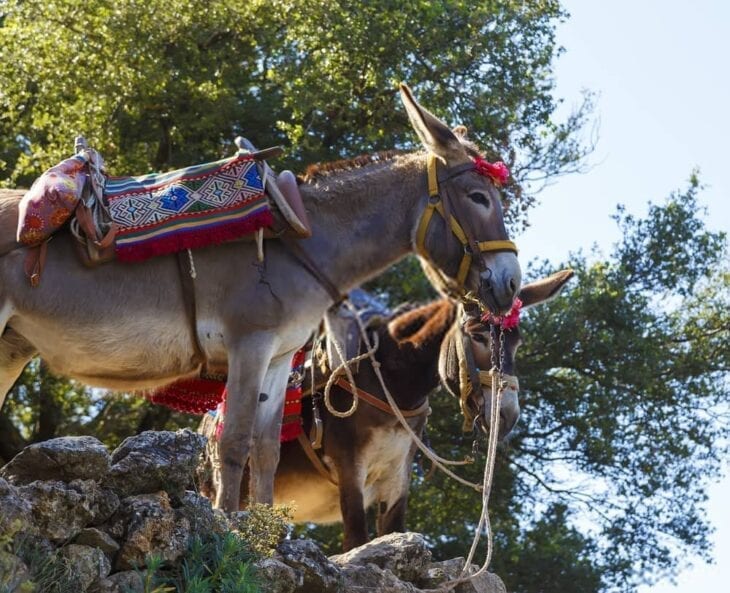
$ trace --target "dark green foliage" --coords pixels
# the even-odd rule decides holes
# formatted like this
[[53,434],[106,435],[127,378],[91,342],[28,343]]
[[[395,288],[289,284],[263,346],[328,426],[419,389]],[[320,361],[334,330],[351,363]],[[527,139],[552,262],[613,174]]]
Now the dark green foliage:
[[570,525],[570,513],[566,505],[555,504],[550,506],[534,524],[508,540],[500,534],[500,542],[504,547],[494,559],[494,569],[509,585],[509,590],[518,593],[538,592],[585,593],[601,591],[604,579],[594,560],[597,549],[596,544]]
[[145,593],[163,593],[167,592],[186,593],[257,593],[259,589],[253,565],[254,557],[247,542],[233,531],[222,535],[213,533],[203,538],[196,536],[192,539],[187,553],[181,563],[176,565],[171,569],[165,569],[160,558],[151,557],[147,558],[147,569],[143,577]]
[[645,219],[637,219],[620,212],[617,218],[624,235],[608,260],[591,263],[578,254],[571,263],[578,275],[568,297],[558,299],[529,314],[523,323],[525,342],[520,353],[523,419],[511,446],[520,502],[528,508],[559,500],[601,528],[594,545],[607,583],[628,591],[638,582],[673,573],[690,552],[708,557],[710,528],[703,515],[707,481],[718,474],[721,459],[727,452],[727,374],[730,364],[729,276],[725,235],[706,231],[696,200],[697,182],[693,178],[687,191],[674,193],[664,205],[651,205]]
[[111,448],[115,447],[125,438],[145,430],[155,429],[160,430],[187,427],[194,428],[198,425],[199,417],[174,412],[166,408],[152,405],[140,395],[109,393],[103,390],[88,388],[76,382],[56,376],[39,359],[34,359],[26,368],[10,392],[0,414],[0,460],[8,461],[24,447],[31,443],[65,435],[91,435],[98,438]]
[[[76,593],[81,590],[81,584],[72,564],[57,552],[49,553],[32,536],[24,535],[21,528],[20,534],[6,538],[6,534],[0,534],[0,593]],[[13,571],[5,573],[7,558],[3,556],[6,552],[14,554],[24,563],[27,568],[26,579],[22,583],[15,582],[16,588],[9,588],[8,584],[19,577]]]
[[[579,168],[582,158],[589,149],[581,135],[592,106],[590,96],[565,123],[553,120],[558,101],[553,97],[552,63],[556,53],[554,27],[565,15],[557,1],[493,0],[477,3],[448,0],[433,2],[272,0],[241,2],[194,0],[102,0],[82,7],[69,0],[8,0],[0,35],[0,175],[12,186],[30,183],[40,171],[70,154],[74,135],[81,133],[106,156],[112,172],[130,174],[183,166],[231,154],[233,137],[242,132],[260,146],[282,143],[292,147],[287,163],[297,165],[412,144],[414,137],[397,97],[397,82],[408,81],[427,106],[454,125],[464,123],[490,155],[509,161],[516,181],[541,180]],[[522,222],[531,201],[515,183],[507,189],[514,203],[513,220]]]

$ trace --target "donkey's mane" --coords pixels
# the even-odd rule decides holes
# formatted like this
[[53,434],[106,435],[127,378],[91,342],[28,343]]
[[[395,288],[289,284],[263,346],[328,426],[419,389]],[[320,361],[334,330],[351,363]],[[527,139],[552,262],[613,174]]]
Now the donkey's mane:
[[440,299],[402,314],[392,319],[387,327],[389,334],[399,346],[409,345],[415,348],[420,349],[428,343],[436,339],[440,340],[448,327],[452,324],[455,317],[456,305],[447,299]]
[[[388,149],[369,154],[362,155],[352,158],[344,159],[323,163],[316,163],[308,166],[303,175],[299,175],[298,178],[301,183],[309,183],[333,173],[361,168],[369,165],[391,160],[401,155],[407,154],[413,151],[409,151],[398,149]],[[464,148],[471,157],[484,157],[478,146],[464,135],[457,135],[458,138]],[[464,134],[467,132],[464,127]]]
[[395,157],[408,153],[406,151],[395,149],[391,149],[369,154],[361,155],[353,158],[340,160],[324,163],[317,163],[308,166],[304,174],[298,178],[304,183],[309,183],[321,178],[337,172],[351,170],[394,159]]

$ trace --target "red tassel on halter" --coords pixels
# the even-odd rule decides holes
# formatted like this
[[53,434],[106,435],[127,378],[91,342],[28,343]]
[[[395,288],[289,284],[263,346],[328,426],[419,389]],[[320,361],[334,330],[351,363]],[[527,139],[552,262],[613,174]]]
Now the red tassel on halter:
[[506,183],[510,174],[509,170],[505,164],[501,161],[493,163],[488,162],[487,160],[477,156],[473,158],[475,165],[475,169],[479,174],[490,177],[493,182],[497,185],[500,186]]
[[502,330],[507,331],[513,329],[519,325],[519,321],[522,302],[519,298],[515,298],[511,310],[504,316],[496,316],[489,312],[485,313],[482,317],[482,322],[500,326]]

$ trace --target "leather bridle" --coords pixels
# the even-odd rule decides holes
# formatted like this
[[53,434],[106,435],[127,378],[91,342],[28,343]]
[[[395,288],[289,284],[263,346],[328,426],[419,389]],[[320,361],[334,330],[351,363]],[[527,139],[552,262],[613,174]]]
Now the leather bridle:
[[[452,193],[450,181],[456,177],[467,172],[476,170],[476,165],[469,163],[446,169],[445,174],[439,177],[437,173],[437,156],[431,153],[427,158],[428,191],[429,195],[427,204],[420,218],[416,233],[415,247],[418,254],[428,262],[439,277],[446,291],[457,298],[463,298],[466,292],[465,284],[470,267],[475,256],[481,271],[488,269],[482,253],[491,252],[509,251],[518,254],[517,245],[509,239],[489,240],[478,240],[468,216],[464,215],[459,199]],[[435,211],[447,222],[451,233],[463,248],[463,254],[455,279],[451,279],[436,265],[426,248],[426,238]],[[448,289],[455,281],[456,291]]]
[[[459,337],[455,343],[459,373],[459,402],[464,421],[461,429],[465,432],[472,432],[476,419],[482,416],[482,410],[478,411],[476,415],[469,407],[469,399],[476,399],[481,395],[481,390],[485,388],[493,391],[493,384],[494,376],[497,376],[499,392],[509,388],[519,393],[519,381],[517,377],[503,372],[501,361],[493,361],[493,367],[489,370],[483,370],[478,368],[473,351],[473,339],[465,328],[461,328]],[[496,397],[496,393],[492,393],[492,397]]]

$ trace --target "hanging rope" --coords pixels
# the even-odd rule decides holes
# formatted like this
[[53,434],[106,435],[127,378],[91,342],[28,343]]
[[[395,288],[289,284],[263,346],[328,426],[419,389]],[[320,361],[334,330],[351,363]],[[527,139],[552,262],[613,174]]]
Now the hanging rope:
[[[482,497],[482,510],[470,551],[462,569],[461,577],[455,583],[461,582],[475,578],[486,572],[491,561],[493,550],[493,532],[489,516],[488,507],[493,481],[498,439],[501,401],[503,388],[502,373],[504,358],[504,331],[500,330],[498,364],[495,364],[494,341],[492,339],[492,362],[493,366],[490,372],[492,379],[492,394],[490,410],[490,428],[488,440],[488,445],[483,482]],[[487,548],[484,564],[474,574],[470,574],[471,564],[481,537],[481,532],[486,526]]]
[[[422,453],[438,468],[456,481],[480,492],[482,491],[482,485],[470,482],[459,476],[450,470],[446,465],[463,465],[470,464],[471,460],[457,461],[453,461],[445,459],[439,456],[426,446],[420,438],[410,426],[400,410],[392,395],[388,389],[382,376],[379,363],[371,353],[371,365],[382,388],[383,392],[395,415],[401,424]],[[365,327],[359,316],[355,315],[361,334],[362,339],[366,346],[369,352],[373,350]],[[346,302],[346,306],[354,313],[356,312],[351,303]]]
[[[342,363],[330,374],[324,390],[324,402],[327,409],[331,414],[339,418],[343,418],[351,416],[357,410],[359,399],[357,395],[357,389],[350,365],[369,357],[374,360],[374,355],[379,345],[379,339],[377,334],[374,334],[374,345],[364,353],[348,360],[345,359],[339,343],[335,337],[332,341],[338,354]],[[348,381],[352,389],[353,398],[352,407],[343,413],[335,409],[330,400],[330,391],[333,385],[343,370],[347,375]]]
[[[371,365],[380,383],[387,400],[393,409],[396,416],[413,441],[422,452],[435,466],[458,482],[468,486],[482,493],[482,509],[474,538],[460,577],[444,586],[430,591],[441,593],[452,590],[460,584],[476,578],[486,572],[491,561],[493,550],[493,535],[488,510],[488,503],[492,488],[499,430],[499,412],[501,405],[503,384],[501,371],[504,357],[504,332],[500,331],[498,355],[495,357],[494,338],[492,342],[492,361],[493,367],[490,371],[492,379],[492,394],[490,410],[490,422],[487,453],[482,484],[472,483],[462,478],[446,467],[446,465],[462,465],[469,462],[455,462],[441,458],[428,448],[406,421],[385,383],[380,370],[380,364],[374,357],[375,349],[371,347],[367,332],[360,318],[355,315],[362,338],[368,350],[367,354],[371,359]],[[481,538],[482,530],[486,527],[487,536],[487,551],[484,563],[474,574],[470,574],[472,561]],[[355,313],[353,305],[347,303],[348,308]],[[342,355],[338,352],[342,360]]]

